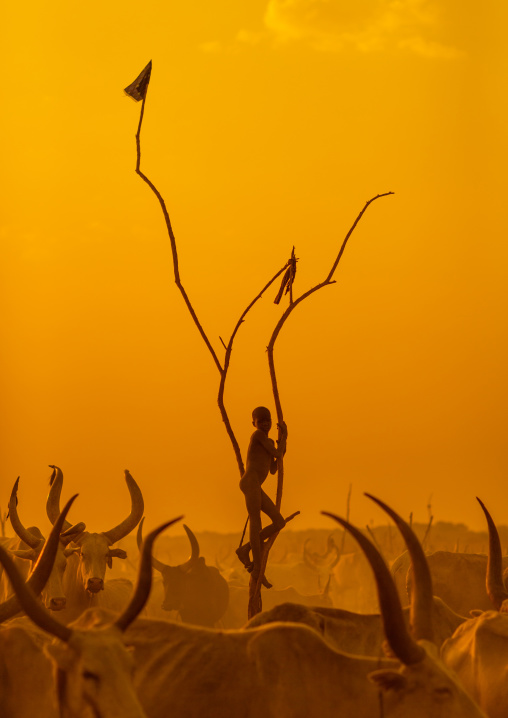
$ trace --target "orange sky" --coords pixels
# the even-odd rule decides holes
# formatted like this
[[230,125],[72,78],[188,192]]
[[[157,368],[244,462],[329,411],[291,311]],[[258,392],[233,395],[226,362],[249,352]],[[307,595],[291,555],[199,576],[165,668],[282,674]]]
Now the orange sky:
[[[344,236],[367,199],[383,191],[396,193],[373,204],[353,235],[336,275],[337,283],[315,294],[295,310],[278,339],[275,354],[284,413],[289,429],[283,513],[303,512],[292,528],[328,527],[321,510],[344,514],[349,484],[353,485],[351,520],[361,526],[386,519],[361,493],[369,491],[418,521],[426,521],[429,496],[435,517],[483,529],[483,517],[474,497],[479,494],[500,524],[508,520],[499,498],[507,476],[508,251],[505,182],[507,160],[506,27],[508,8],[499,0],[479,4],[455,0],[362,0],[351,4],[332,0],[223,0],[180,3],[34,3],[4,9],[2,146],[1,279],[2,399],[0,505],[3,510],[15,478],[20,475],[20,516],[26,522],[47,526],[43,509],[51,463],[64,470],[64,497],[81,493],[71,519],[85,521],[90,530],[108,530],[129,510],[122,469],[128,468],[144,492],[148,527],[183,513],[194,530],[241,531],[246,516],[237,467],[216,404],[219,375],[174,285],[169,243],[157,199],[135,173],[135,135],[141,107],[122,93],[150,59],[154,60],[142,134],[142,168],[164,195],[177,238],[182,281],[219,357],[241,312],[286,260],[294,243],[299,258],[296,295],[326,278]],[[227,409],[244,453],[251,433],[250,412],[258,403],[273,407],[265,348],[286,303],[274,304],[275,286],[248,316],[237,338],[226,393]],[[265,485],[274,496],[274,478]]]

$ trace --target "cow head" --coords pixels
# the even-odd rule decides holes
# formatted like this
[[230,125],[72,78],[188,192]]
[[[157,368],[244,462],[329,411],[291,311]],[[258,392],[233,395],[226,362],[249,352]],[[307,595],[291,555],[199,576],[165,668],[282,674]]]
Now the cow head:
[[[109,531],[98,533],[83,532],[72,539],[74,545],[76,549],[76,558],[77,564],[72,567],[79,577],[84,590],[91,594],[96,594],[104,589],[104,581],[106,569],[112,566],[112,558],[126,559],[127,555],[125,551],[111,546],[132,531],[137,525],[143,514],[144,504],[141,492],[137,484],[126,469],[125,478],[131,498],[131,511],[127,518]],[[48,518],[53,522],[58,514],[60,497],[63,481],[63,475],[60,469],[52,465],[53,471],[50,483],[50,490],[47,502],[47,510]]]
[[89,593],[94,594],[104,589],[104,581],[106,569],[112,567],[112,558],[126,559],[127,554],[123,549],[115,548],[111,548],[108,536],[104,533],[95,533],[85,532],[80,536],[74,539],[75,549],[77,555],[78,563],[76,570],[82,584]]

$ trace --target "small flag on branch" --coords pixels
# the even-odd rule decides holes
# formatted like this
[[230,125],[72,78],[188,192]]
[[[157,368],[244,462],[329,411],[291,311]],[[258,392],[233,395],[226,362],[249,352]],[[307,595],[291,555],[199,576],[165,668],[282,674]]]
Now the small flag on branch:
[[129,86],[124,89],[124,92],[137,102],[145,99],[146,94],[151,74],[152,66],[152,62],[151,60],[139,75]]
[[[291,292],[296,273],[296,264],[298,260],[295,256],[294,247],[293,247],[291,255],[289,262],[289,266],[284,275],[278,292],[276,297],[274,300],[274,304],[279,304],[281,300],[284,293]],[[292,303],[292,295],[290,295],[290,300]]]

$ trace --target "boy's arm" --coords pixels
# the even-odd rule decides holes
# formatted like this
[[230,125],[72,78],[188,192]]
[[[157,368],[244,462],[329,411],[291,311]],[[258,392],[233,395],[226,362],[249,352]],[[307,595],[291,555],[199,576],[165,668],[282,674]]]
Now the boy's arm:
[[[257,441],[261,444],[274,460],[281,458],[284,456],[286,449],[287,429],[284,421],[281,426],[281,437],[277,447],[275,445],[272,439],[268,438],[262,431],[258,430],[255,432]],[[271,473],[274,473],[271,465],[270,469]]]

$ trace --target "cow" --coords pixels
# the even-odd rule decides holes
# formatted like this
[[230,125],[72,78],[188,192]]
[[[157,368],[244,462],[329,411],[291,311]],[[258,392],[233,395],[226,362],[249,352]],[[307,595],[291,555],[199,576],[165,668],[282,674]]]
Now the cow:
[[[269,716],[290,715],[294,718],[334,718],[339,714],[394,718],[486,718],[460,687],[452,674],[441,665],[431,644],[425,641],[415,641],[408,633],[390,574],[376,548],[358,532],[364,541],[377,577],[380,600],[390,648],[400,661],[353,656],[331,649],[312,628],[296,624],[272,624],[248,631],[221,631],[143,618],[131,621],[146,600],[146,583],[151,580],[150,552],[143,551],[136,595],[121,618],[101,609],[88,610],[71,626],[60,625],[37,601],[27,602],[22,580],[15,590],[29,616],[58,639],[45,649],[57,666],[59,709],[63,718],[83,718],[88,707],[97,718],[146,718],[220,716],[224,718],[265,718]],[[132,682],[128,679],[129,655],[135,660]],[[126,654],[125,645],[134,649],[132,654]],[[9,560],[0,550],[0,561]],[[357,531],[344,521],[343,527]]]
[[[316,605],[305,605],[300,602],[288,602],[264,610],[248,621],[244,627],[249,630],[265,624],[281,621],[285,622],[302,623],[315,629],[330,646],[354,655],[377,656],[384,655],[385,638],[381,614],[362,614],[332,607],[324,607]],[[439,648],[466,619],[452,611],[437,597],[433,597],[432,618],[434,641]],[[409,606],[403,609],[405,623],[409,627]]]
[[490,718],[505,718],[508,714],[508,694],[506,680],[508,661],[508,594],[503,583],[501,546],[498,532],[490,513],[478,498],[487,520],[489,532],[489,551],[486,584],[491,604],[496,610],[488,610],[464,622],[443,646],[442,657],[445,663],[455,671],[465,688]]
[[[459,614],[469,616],[471,611],[478,610],[490,610],[492,605],[485,587],[485,577],[487,569],[488,555],[445,551],[437,551],[426,555],[432,577],[434,594],[442,598],[445,603],[453,610]],[[404,605],[408,605],[413,580],[408,558],[404,553],[393,562],[392,573],[399,589],[399,594]],[[504,556],[503,561],[503,569],[508,570],[508,557]]]
[[[200,550],[198,541],[192,531],[184,523],[184,527],[191,545],[191,557],[184,563],[177,566],[170,566],[152,556],[152,567],[161,573],[163,588],[163,599],[160,607],[164,612],[177,611],[183,622],[201,626],[213,627],[223,616],[228,606],[229,596],[228,584],[216,567],[206,565],[205,559],[199,556]],[[137,537],[138,547],[141,546],[144,517],[138,526]],[[156,606],[155,615],[161,618]],[[150,609],[149,615],[154,615],[154,609]]]
[[[415,641],[407,631],[393,581],[377,549],[358,532],[375,573],[388,643],[397,660],[350,655],[328,646],[316,631],[307,626],[293,623],[273,623],[250,630],[220,631],[141,618],[130,625],[125,635],[126,643],[134,648],[135,667],[133,681],[148,718],[219,716],[223,718],[266,718],[286,715],[295,718],[327,718],[355,715],[372,718],[382,715],[386,718],[485,718],[484,714],[467,695],[454,676],[439,660],[436,647],[426,638]],[[346,522],[328,513],[350,531],[358,531]]]
[[[112,558],[126,559],[127,554],[123,549],[112,548],[113,544],[123,538],[135,528],[143,515],[144,503],[140,489],[128,470],[125,470],[125,478],[131,498],[131,510],[129,516],[112,529],[99,533],[84,531],[73,537],[72,546],[79,550],[68,558],[68,564],[63,579],[63,586],[67,602],[66,608],[59,613],[58,619],[66,624],[78,617],[85,609],[101,605],[120,612],[124,608],[132,591],[132,582],[127,579],[115,579],[105,582],[106,569],[112,566]],[[53,524],[59,513],[60,496],[63,483],[63,474],[58,467],[52,465],[53,471],[46,507],[48,518]],[[66,521],[65,530],[71,528]]]
[[[15,561],[24,576],[28,576],[30,566],[34,566],[43,548],[45,541],[44,537],[37,527],[25,528],[22,523],[18,514],[17,503],[17,496],[19,481],[18,477],[11,493],[9,504],[9,515],[13,529],[19,539],[14,538],[2,544],[10,551],[11,556],[16,557]],[[57,552],[51,573],[42,592],[41,597],[47,609],[54,611],[65,609],[66,600],[62,584],[64,572],[66,568],[68,557],[80,549],[69,546],[75,535],[82,532],[85,528],[85,524],[81,523],[70,527],[61,533]],[[0,577],[0,601],[4,600],[11,595],[12,590],[2,573]]]
[[[22,610],[15,593],[13,596],[0,604],[0,631],[0,695],[1,715],[5,718],[26,718],[35,714],[39,718],[57,718],[56,694],[53,688],[53,673],[51,665],[42,649],[40,639],[30,627],[16,625],[17,618],[5,623]],[[65,518],[76,496],[70,499],[49,535],[27,582],[35,597],[40,594],[52,571],[54,559],[59,549],[60,535]],[[30,682],[27,691],[27,678]]]
[[[151,582],[151,551],[156,535],[182,517],[164,524],[153,531],[147,536],[142,550],[136,590],[121,615],[110,614],[110,620],[98,626],[93,609],[86,612],[75,624],[68,626],[61,624],[35,599],[33,593],[28,589],[5,549],[0,546],[0,560],[12,583],[18,600],[29,617],[39,628],[53,636],[55,640],[45,644],[43,650],[54,665],[56,676],[56,686],[40,685],[41,695],[32,693],[33,683],[26,691],[26,676],[27,662],[23,667],[23,656],[15,656],[21,659],[21,665],[13,665],[13,670],[18,667],[18,676],[25,676],[24,694],[20,700],[25,700],[26,713],[16,713],[18,696],[12,697],[12,686],[7,687],[7,698],[14,703],[13,716],[42,715],[38,708],[42,702],[45,710],[48,706],[48,692],[54,695],[58,705],[57,711],[60,718],[81,718],[92,715],[96,718],[147,718],[133,688],[131,677],[133,662],[131,652],[126,648],[123,638],[125,631],[142,609],[149,593]],[[41,676],[47,683],[48,673],[45,666],[40,664]],[[52,714],[45,711],[41,713],[46,718],[56,718],[57,713]],[[14,640],[19,640],[20,636],[13,635]],[[2,694],[3,708],[6,699]]]

